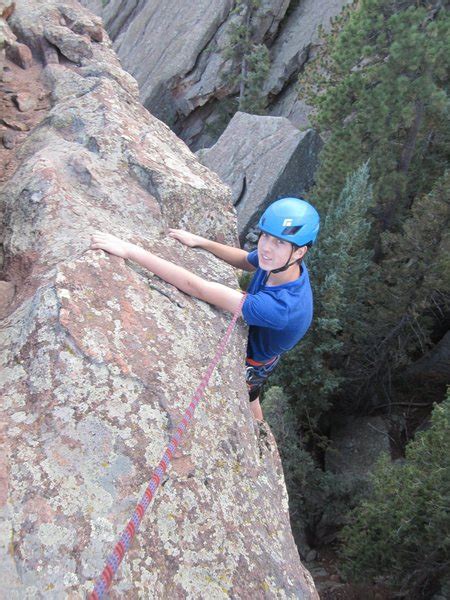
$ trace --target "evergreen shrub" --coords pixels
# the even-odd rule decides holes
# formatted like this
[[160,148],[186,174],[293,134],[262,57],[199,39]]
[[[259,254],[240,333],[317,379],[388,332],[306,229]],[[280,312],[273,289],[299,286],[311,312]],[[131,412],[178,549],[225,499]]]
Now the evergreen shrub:
[[350,522],[342,531],[344,568],[347,575],[368,582],[372,577],[382,576],[396,592],[407,598],[430,598],[434,593],[448,589],[450,577],[450,454],[447,448],[450,437],[450,390],[446,400],[434,408],[429,429],[417,434],[415,439],[408,444],[404,464],[393,464],[386,455],[380,459],[372,479],[373,487],[369,498],[363,501],[350,515]]

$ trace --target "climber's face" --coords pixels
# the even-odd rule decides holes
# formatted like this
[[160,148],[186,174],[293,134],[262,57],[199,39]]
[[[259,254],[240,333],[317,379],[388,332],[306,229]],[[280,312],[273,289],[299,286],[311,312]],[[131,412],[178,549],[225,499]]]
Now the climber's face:
[[[272,236],[262,231],[258,243],[258,256],[260,268],[267,271],[272,271],[280,268],[284,266],[290,258],[293,248],[291,243]],[[292,260],[295,260],[295,252],[292,256]]]

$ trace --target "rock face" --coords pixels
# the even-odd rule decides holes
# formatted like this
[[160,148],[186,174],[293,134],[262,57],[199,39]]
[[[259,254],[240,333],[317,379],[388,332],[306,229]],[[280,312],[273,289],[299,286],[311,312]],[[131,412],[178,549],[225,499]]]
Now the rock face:
[[323,27],[326,32],[330,27],[330,21],[338,15],[345,5],[349,4],[352,0],[300,0],[283,24],[282,28],[271,49],[271,56],[272,62],[270,74],[265,84],[265,92],[270,100],[270,114],[275,115],[285,116],[295,125],[301,128],[306,128],[310,126],[308,117],[312,110],[303,101],[298,99],[296,87],[298,76],[304,67],[309,58],[314,55],[319,41],[319,27]]
[[341,423],[336,422],[330,436],[332,443],[326,454],[326,470],[339,474],[344,478],[348,479],[361,478],[365,479],[369,475],[381,453],[390,451],[390,447],[387,422],[381,417],[354,417]]
[[[4,254],[1,289],[4,296],[0,343],[0,384],[2,401],[0,482],[1,544],[0,578],[2,590],[13,600],[28,598],[76,599],[85,597],[136,505],[228,322],[229,316],[187,296],[133,265],[89,247],[90,233],[96,229],[111,231],[210,278],[236,286],[232,270],[202,252],[186,249],[164,235],[168,226],[185,227],[220,240],[235,242],[234,218],[228,189],[192,155],[186,146],[138,103],[137,83],[120,68],[107,36],[99,35],[99,22],[72,0],[16,0],[16,11],[9,21],[19,42],[30,48],[51,93],[52,105],[48,113],[12,151],[17,168],[2,188]],[[264,439],[255,434],[242,375],[246,330],[240,324],[197,411],[195,422],[153,503],[114,582],[110,598],[261,598],[318,599],[312,580],[300,562],[290,530],[286,492],[279,458],[270,430]]]
[[403,375],[406,379],[438,382],[445,385],[450,381],[450,331],[448,331],[434,347],[418,360],[407,367],[404,371]]
[[15,42],[15,38],[12,33],[6,25],[5,20],[9,14],[13,9],[12,0],[0,0],[0,80],[1,80],[3,72],[5,61],[6,49],[11,46]]
[[262,212],[274,199],[284,196],[301,196],[312,187],[319,153],[322,143],[319,135],[312,129],[302,133],[286,119],[279,117],[266,117],[237,112],[214,147],[198,151],[198,155],[203,164],[214,171],[231,187],[233,200],[237,210],[239,236],[243,244],[249,232],[256,224]]
[[[232,64],[224,58],[224,50],[229,43],[230,29],[238,18],[233,11],[235,3],[230,0],[201,0],[195,3],[177,2],[160,2],[156,0],[111,0],[107,3],[96,0],[82,0],[83,4],[102,16],[124,68],[135,76],[139,84],[142,102],[154,114],[164,120],[194,150],[212,145],[217,138],[211,132],[223,118],[222,99],[236,95],[238,88],[225,83]],[[271,69],[263,92],[267,97],[269,114],[291,117],[295,125],[309,128],[308,115],[310,109],[297,102],[295,83],[298,75],[317,43],[319,26],[329,29],[330,21],[351,0],[263,0],[253,20],[253,41],[268,45],[271,57]]]
[[[29,131],[39,123],[48,112],[49,104],[49,93],[40,76],[43,67],[34,61],[30,48],[26,45],[19,42],[7,23],[15,9],[15,3],[8,0],[0,0],[0,184],[7,180],[17,166],[17,160],[11,149],[21,144],[27,136]],[[0,260],[0,270],[2,266],[2,260]]]

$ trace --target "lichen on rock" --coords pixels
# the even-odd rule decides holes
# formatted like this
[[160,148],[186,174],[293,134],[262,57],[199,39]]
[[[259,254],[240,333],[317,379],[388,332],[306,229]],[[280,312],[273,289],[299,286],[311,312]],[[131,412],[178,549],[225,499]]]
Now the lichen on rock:
[[[3,186],[1,200],[5,258],[1,278],[14,286],[14,295],[4,310],[0,336],[2,418],[4,487],[2,491],[0,540],[5,558],[0,565],[0,579],[10,598],[80,598],[90,591],[116,539],[130,517],[231,317],[184,294],[122,259],[89,249],[90,234],[96,229],[110,230],[198,273],[236,287],[235,272],[204,252],[185,248],[166,236],[167,227],[185,227],[219,240],[236,243],[235,217],[229,190],[193,156],[181,141],[138,103],[136,83],[121,70],[106,34],[92,36],[72,24],[89,24],[90,15],[73,0],[17,1],[11,24],[20,41],[32,48],[50,90],[52,107],[14,153],[16,169]],[[226,598],[317,598],[313,582],[301,564],[291,535],[282,469],[273,439],[267,430],[267,444],[261,446],[250,414],[242,370],[247,330],[240,322],[196,413],[195,420],[115,579],[110,598]],[[75,64],[61,48],[79,35],[91,51],[80,53]],[[47,63],[48,47],[39,40],[58,45],[58,62]],[[58,26],[58,38],[47,35]]]

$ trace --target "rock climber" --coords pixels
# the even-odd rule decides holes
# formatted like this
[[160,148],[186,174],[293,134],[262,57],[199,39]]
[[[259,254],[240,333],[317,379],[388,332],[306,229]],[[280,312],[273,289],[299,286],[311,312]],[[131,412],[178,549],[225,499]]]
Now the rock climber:
[[[259,399],[264,384],[279,362],[280,355],[295,346],[305,334],[311,324],[313,311],[313,301],[307,268],[303,259],[309,247],[315,242],[319,227],[319,215],[311,204],[301,198],[282,198],[272,203],[261,216],[258,225],[260,232],[257,249],[251,252],[216,242],[181,229],[170,229],[168,235],[189,247],[205,249],[235,268],[254,273],[240,314],[249,326],[246,365],[246,376],[252,413],[256,420],[263,421],[263,415]],[[133,261],[146,268],[159,277],[186,293],[234,314],[241,304],[242,292],[219,283],[206,280],[184,268],[139,247],[107,233],[97,232],[92,235],[91,249],[100,249],[120,257]]]

